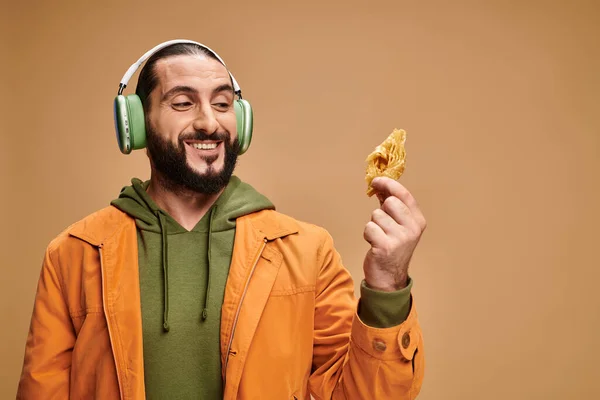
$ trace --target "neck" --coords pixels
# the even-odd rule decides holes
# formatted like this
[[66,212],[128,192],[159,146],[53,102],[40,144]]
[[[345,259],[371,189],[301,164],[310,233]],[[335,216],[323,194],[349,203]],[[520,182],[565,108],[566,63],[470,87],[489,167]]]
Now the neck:
[[222,193],[224,188],[214,194],[201,194],[182,187],[173,187],[173,184],[166,185],[160,175],[152,170],[150,183],[147,189],[148,194],[159,207],[165,211],[184,228],[191,231],[208,211]]

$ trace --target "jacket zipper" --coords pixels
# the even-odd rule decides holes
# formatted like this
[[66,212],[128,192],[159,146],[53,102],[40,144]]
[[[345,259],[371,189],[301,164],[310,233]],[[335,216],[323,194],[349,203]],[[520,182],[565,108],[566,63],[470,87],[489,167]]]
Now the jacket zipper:
[[102,291],[103,304],[105,316],[107,323],[107,328],[111,345],[113,349],[113,358],[115,362],[115,366],[116,370],[120,396],[122,399],[122,386],[121,375],[119,365],[117,361],[117,358],[114,353],[114,344],[112,331],[108,316],[108,310],[106,302],[105,291],[105,281],[102,249],[103,245],[101,243],[98,247],[100,258],[101,273]]
[[257,256],[255,260],[249,275],[246,281],[244,289],[235,315],[226,355],[225,366],[225,382],[226,378],[227,369],[231,348],[232,343],[234,336],[235,331],[241,309],[251,278],[254,272],[258,262],[267,243],[267,239],[265,238],[263,243]]

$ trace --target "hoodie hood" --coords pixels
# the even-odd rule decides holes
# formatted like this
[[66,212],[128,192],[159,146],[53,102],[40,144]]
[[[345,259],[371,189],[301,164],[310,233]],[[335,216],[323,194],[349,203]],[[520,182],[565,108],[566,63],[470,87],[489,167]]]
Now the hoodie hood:
[[[235,228],[236,218],[266,209],[276,209],[268,198],[258,192],[250,185],[241,181],[237,176],[232,176],[226,188],[208,212],[213,213],[210,224],[212,232],[219,232]],[[160,209],[146,191],[150,183],[150,180],[144,182],[137,178],[133,178],[130,186],[123,187],[118,198],[112,201],[111,205],[126,213],[135,219],[138,229],[158,233],[163,231],[158,215],[162,214],[164,217],[165,227],[169,234],[186,232],[186,230],[169,215],[164,210]]]
[[[188,232],[182,226],[156,204],[146,191],[151,182],[133,178],[130,186],[123,187],[118,198],[112,201],[110,204],[134,218],[137,228],[142,231],[146,231],[160,234],[161,240],[161,260],[163,273],[164,291],[164,306],[163,327],[166,332],[170,330],[168,316],[169,309],[168,282],[169,269],[168,262],[168,243],[170,235]],[[274,205],[263,195],[258,192],[251,186],[243,182],[236,176],[232,176],[225,189],[207,213],[192,231],[206,229],[206,222],[204,218],[208,218],[208,260],[207,269],[208,283],[205,295],[202,319],[207,319],[207,306],[210,299],[211,282],[210,277],[214,262],[212,258],[212,237],[214,233],[227,231],[231,231],[231,241],[233,241],[237,218],[259,211],[267,209],[275,209]]]

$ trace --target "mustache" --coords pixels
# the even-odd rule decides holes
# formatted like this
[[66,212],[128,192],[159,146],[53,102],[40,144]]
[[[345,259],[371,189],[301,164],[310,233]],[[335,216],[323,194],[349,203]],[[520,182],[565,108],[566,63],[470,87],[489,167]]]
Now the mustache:
[[230,136],[229,132],[226,131],[209,134],[203,131],[195,131],[197,132],[184,133],[179,136],[179,141],[181,142],[186,140],[207,141],[209,140],[214,141],[222,141],[229,142]]

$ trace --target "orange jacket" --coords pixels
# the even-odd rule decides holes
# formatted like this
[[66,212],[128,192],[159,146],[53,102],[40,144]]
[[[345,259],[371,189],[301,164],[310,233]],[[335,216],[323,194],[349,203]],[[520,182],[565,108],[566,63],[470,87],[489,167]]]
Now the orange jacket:
[[[424,370],[424,357],[421,333],[414,305],[407,320],[397,327],[382,329],[367,327],[357,316],[353,282],[334,247],[332,239],[324,229],[298,221],[274,211],[266,210],[238,219],[233,256],[225,292],[221,318],[221,351],[225,399],[308,399],[311,393],[317,399],[414,399],[420,391]],[[108,207],[71,226],[48,245],[40,276],[17,399],[145,399],[145,392],[136,226],[132,218],[113,207]]]

